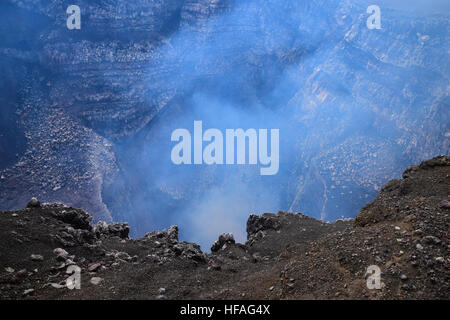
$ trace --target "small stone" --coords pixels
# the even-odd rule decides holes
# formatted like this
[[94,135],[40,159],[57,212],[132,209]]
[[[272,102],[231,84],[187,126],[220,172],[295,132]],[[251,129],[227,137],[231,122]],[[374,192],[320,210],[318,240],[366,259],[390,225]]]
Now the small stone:
[[26,289],[28,290],[24,290],[23,295],[23,296],[27,296],[32,294],[34,293],[34,289]]
[[44,260],[43,256],[38,254],[32,254],[30,257],[32,261],[36,261],[41,262]]
[[65,263],[67,266],[72,265],[76,264],[75,263],[73,260],[69,259],[68,258],[65,262]]
[[69,255],[67,251],[61,248],[57,248],[52,252],[57,255],[57,259],[60,261],[64,261],[68,258],[68,254]]
[[59,255],[65,256],[67,257],[69,255],[67,251],[61,248],[56,248],[53,250],[54,254]]
[[445,261],[443,257],[436,257],[435,260],[440,263],[444,263]]
[[225,233],[220,235],[218,240],[212,245],[211,250],[213,252],[219,251],[221,249],[226,249],[223,247],[227,244],[233,244],[236,242],[232,233]]
[[19,270],[17,273],[17,276],[23,278],[24,276],[25,278],[27,274],[27,270],[25,269],[21,269],[23,270]]
[[132,259],[130,255],[128,253],[124,252],[119,252],[115,255],[116,257],[117,258],[121,260],[128,261],[130,261]]
[[403,273],[400,277],[400,279],[403,281],[405,281],[409,278],[404,274]]
[[208,270],[213,270],[217,271],[221,270],[221,266],[218,264],[214,262],[210,262],[210,265],[208,266]]
[[97,270],[97,269],[101,267],[101,264],[99,263],[94,263],[88,266],[88,270],[89,272],[93,272]]
[[182,253],[184,249],[182,245],[180,244],[175,245],[173,247],[173,251],[178,255],[182,254]]
[[417,244],[416,247],[418,250],[422,251],[423,250],[423,246],[421,244]]
[[158,292],[161,296],[162,295],[166,292],[166,289],[164,288],[159,288]]
[[274,286],[271,286],[269,289],[269,291],[273,291],[274,290]]
[[427,236],[424,238],[426,243],[431,244],[438,244],[442,241],[441,240],[434,236]]
[[65,263],[61,263],[60,265],[55,268],[59,270],[65,268],[66,266],[66,264]]
[[450,209],[450,201],[445,201],[447,200],[443,201],[440,203],[440,207],[443,208]]
[[261,257],[256,253],[255,252],[252,256],[252,262],[255,263],[259,261]]
[[66,287],[67,286],[57,283],[50,283],[50,284],[53,288],[58,289]]
[[5,270],[6,272],[11,273],[12,273],[16,271],[14,269],[10,267],[6,267]]
[[95,285],[99,285],[103,280],[102,278],[98,277],[93,277],[93,279],[92,277],[90,281],[91,283],[91,284]]
[[156,295],[156,300],[166,300],[167,299],[166,296],[162,295],[158,295],[157,297]]
[[400,227],[396,226],[395,225],[395,230],[399,231],[400,229]]

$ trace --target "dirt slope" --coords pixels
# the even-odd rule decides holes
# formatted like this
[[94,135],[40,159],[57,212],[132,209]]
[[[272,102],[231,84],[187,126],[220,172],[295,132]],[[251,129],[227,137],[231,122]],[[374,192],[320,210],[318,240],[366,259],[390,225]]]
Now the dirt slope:
[[[197,244],[178,241],[178,229],[175,225],[167,230],[151,232],[141,239],[128,239],[129,226],[124,223],[91,225],[91,218],[86,212],[59,204],[42,204],[32,200],[24,210],[0,212],[0,299],[225,299],[229,298],[290,299],[450,299],[450,273],[449,268],[450,158],[441,156],[408,168],[401,179],[388,182],[374,201],[363,208],[355,220],[324,223],[301,214],[279,213],[275,214],[251,215],[247,223],[248,241],[244,244],[236,244],[231,234],[221,235],[209,254],[202,252]],[[366,285],[366,270],[371,265],[377,265],[381,270],[381,290],[369,290]],[[71,264],[81,268],[81,290],[66,288],[67,269]]]

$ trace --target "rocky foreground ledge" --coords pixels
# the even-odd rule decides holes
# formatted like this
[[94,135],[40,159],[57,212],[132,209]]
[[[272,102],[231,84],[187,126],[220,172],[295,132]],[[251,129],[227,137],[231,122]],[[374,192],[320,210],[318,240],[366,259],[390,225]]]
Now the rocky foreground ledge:
[[[128,238],[129,227],[126,223],[108,224],[101,222],[91,225],[91,216],[82,210],[59,204],[42,204],[36,199],[32,199],[24,210],[0,212],[0,299],[450,299],[449,251],[450,247],[450,157],[440,156],[407,169],[401,179],[388,182],[374,201],[363,208],[355,220],[325,223],[303,215],[280,212],[276,214],[250,215],[247,224],[247,240],[245,244],[235,243],[232,234],[224,234],[211,246],[211,253],[202,252],[197,244],[178,241],[178,227],[172,226],[167,230],[151,232],[140,239]],[[371,264],[381,268],[381,289],[368,289],[366,282],[366,271]],[[71,279],[66,270],[80,270],[80,289],[68,289]]]

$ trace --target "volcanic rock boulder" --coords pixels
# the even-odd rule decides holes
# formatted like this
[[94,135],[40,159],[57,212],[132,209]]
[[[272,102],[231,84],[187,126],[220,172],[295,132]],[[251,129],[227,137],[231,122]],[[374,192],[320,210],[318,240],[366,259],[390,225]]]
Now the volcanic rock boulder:
[[256,215],[254,214],[250,215],[250,216],[247,221],[247,238],[249,239],[258,232],[260,231],[269,230],[277,230],[280,226],[279,222],[275,219],[273,219],[274,215],[269,213],[266,213],[261,216]]
[[106,235],[117,236],[123,239],[127,239],[129,234],[130,228],[128,224],[129,223],[120,223],[108,224],[104,221],[100,221],[94,226],[93,230],[97,235],[98,236],[108,234]]
[[70,207],[60,204],[49,204],[44,208],[53,208],[56,210],[52,210],[52,213],[55,218],[69,224],[76,229],[92,230],[91,222],[93,217],[87,213],[83,210]]
[[226,244],[234,244],[235,242],[235,240],[233,234],[229,233],[224,233],[226,234],[221,234],[218,239],[212,246],[211,249],[212,252],[216,252],[220,250]]
[[167,231],[166,229],[165,229],[161,231],[156,231],[150,232],[145,235],[145,238],[152,239],[159,239],[167,241],[168,243],[175,244],[178,242],[178,226],[170,226]]
[[39,201],[34,197],[28,202],[27,207],[30,208],[37,208],[41,206],[40,201]]

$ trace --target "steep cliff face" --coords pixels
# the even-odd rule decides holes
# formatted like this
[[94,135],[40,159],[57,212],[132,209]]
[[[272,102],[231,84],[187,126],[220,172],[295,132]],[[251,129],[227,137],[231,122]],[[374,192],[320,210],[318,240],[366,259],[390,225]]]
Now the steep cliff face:
[[[1,44],[3,77],[0,88],[6,108],[2,110],[0,197],[4,209],[21,207],[32,195],[47,201],[61,201],[87,210],[97,219],[129,221],[136,233],[178,222],[181,213],[200,208],[205,212],[216,202],[218,218],[226,214],[227,204],[239,201],[245,205],[235,224],[242,226],[248,212],[282,209],[302,212],[326,220],[355,215],[360,207],[374,196],[383,183],[400,173],[403,166],[437,154],[449,153],[448,82],[449,23],[446,15],[418,17],[384,9],[382,30],[369,30],[366,26],[366,7],[350,1],[249,1],[243,4],[235,1],[188,0],[184,1],[79,1],[82,12],[82,30],[67,30],[66,25],[68,1],[10,1],[2,4],[1,34],[6,38]],[[181,126],[191,126],[195,117],[208,120],[208,127],[281,127],[281,171],[276,177],[263,178],[252,168],[229,169],[202,167],[181,171],[170,164],[170,132]],[[187,214],[182,222],[196,234],[195,216]]]
[[[141,1],[137,3],[100,1],[81,2],[83,25],[82,30],[70,31],[66,29],[67,3],[59,1],[11,1],[2,5],[2,32],[8,40],[2,43],[5,56],[2,60],[5,77],[2,82],[2,97],[7,105],[2,133],[2,153],[1,198],[6,200],[3,206],[10,208],[15,207],[34,194],[48,200],[61,201],[70,196],[69,203],[85,208],[94,214],[97,219],[112,220],[111,214],[105,206],[101,194],[105,181],[113,180],[118,168],[110,139],[115,140],[131,136],[147,124],[170,99],[171,94],[165,91],[166,87],[154,79],[151,87],[146,84],[145,71],[152,62],[152,53],[162,41],[178,28],[183,2]],[[18,126],[12,126],[5,121],[14,121]],[[6,162],[16,152],[16,157]]]

